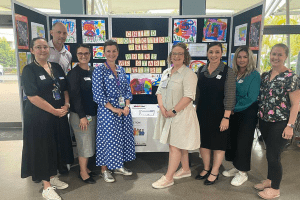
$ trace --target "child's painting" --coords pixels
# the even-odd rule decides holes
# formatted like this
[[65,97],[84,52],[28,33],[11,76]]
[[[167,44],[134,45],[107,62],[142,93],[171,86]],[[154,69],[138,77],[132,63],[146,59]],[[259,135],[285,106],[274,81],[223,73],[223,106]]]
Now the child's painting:
[[82,20],[82,37],[83,43],[104,43],[106,39],[105,20]]
[[105,59],[104,52],[104,46],[93,46],[93,59]]
[[28,23],[28,19],[27,17],[22,15],[16,14],[15,17],[16,22],[16,26],[18,49],[29,49],[29,40]]
[[131,90],[133,95],[148,94],[152,94],[152,74],[131,74],[130,79],[130,84]]
[[251,18],[251,23],[249,37],[249,48],[252,50],[259,50],[260,33],[260,31],[262,15],[261,15]]
[[208,60],[191,60],[189,67],[189,68],[193,70],[193,72],[197,73],[199,68],[202,66],[206,65],[207,61]]
[[174,22],[173,41],[187,42],[190,43],[196,43],[197,29],[197,19],[175,19]]
[[66,40],[65,43],[77,43],[77,39],[76,24],[76,20],[74,19],[52,19],[52,27],[55,23],[60,22],[61,22],[66,26],[68,35]]
[[226,42],[227,30],[227,19],[204,19],[203,36],[202,42]]

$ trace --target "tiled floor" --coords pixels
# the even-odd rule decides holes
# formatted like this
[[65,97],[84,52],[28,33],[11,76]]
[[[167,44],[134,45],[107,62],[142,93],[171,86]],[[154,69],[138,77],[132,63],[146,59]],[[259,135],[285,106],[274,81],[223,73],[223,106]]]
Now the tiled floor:
[[[197,153],[191,154],[192,170],[192,177],[174,181],[175,185],[167,189],[158,190],[151,187],[152,182],[156,181],[162,174],[166,172],[168,155],[167,153],[138,153],[135,161],[126,164],[126,167],[131,169],[135,173],[129,177],[124,177],[120,175],[115,175],[116,183],[107,183],[100,177],[96,178],[97,183],[93,185],[89,185],[82,182],[78,179],[78,166],[72,167],[69,175],[61,176],[61,180],[70,184],[69,188],[62,190],[58,190],[58,192],[64,200],[83,200],[106,199],[120,200],[122,199],[135,200],[141,199],[146,200],[151,199],[174,200],[186,199],[191,200],[195,199],[212,200],[241,200],[245,199],[249,200],[256,199],[261,199],[257,196],[257,192],[252,186],[265,178],[267,170],[266,165],[265,152],[258,143],[253,149],[252,160],[252,169],[249,173],[249,180],[243,185],[239,187],[235,187],[230,185],[231,178],[226,178],[221,175],[216,184],[211,186],[207,186],[203,185],[203,181],[198,181],[194,179],[197,174],[203,167],[202,162]],[[0,200],[38,200],[43,199],[41,195],[42,189],[41,183],[32,183],[31,178],[23,179],[20,178],[20,171],[22,144],[22,140],[8,140],[0,141]],[[300,200],[300,148],[292,146],[282,153],[282,159],[284,174],[281,186],[281,195],[280,200]],[[220,171],[231,167],[230,163],[224,161]],[[15,130],[10,130],[18,135],[19,132]],[[0,134],[4,132],[0,128]]]

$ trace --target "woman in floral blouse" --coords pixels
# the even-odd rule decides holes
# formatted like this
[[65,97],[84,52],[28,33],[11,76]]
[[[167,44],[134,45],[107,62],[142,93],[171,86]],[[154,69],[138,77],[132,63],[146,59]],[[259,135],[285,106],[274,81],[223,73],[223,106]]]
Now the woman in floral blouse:
[[264,199],[272,199],[280,196],[280,192],[279,188],[282,177],[282,168],[280,160],[280,156],[283,149],[287,142],[287,140],[293,138],[293,128],[297,116],[300,96],[300,92],[299,88],[300,82],[298,77],[291,70],[284,66],[286,58],[288,57],[289,49],[285,44],[276,44],[272,49],[270,55],[271,70],[262,74],[261,79],[261,83],[259,99],[259,127],[266,144],[266,155],[268,163],[268,174],[267,179],[256,185],[254,187],[259,190],[264,190],[257,194]]

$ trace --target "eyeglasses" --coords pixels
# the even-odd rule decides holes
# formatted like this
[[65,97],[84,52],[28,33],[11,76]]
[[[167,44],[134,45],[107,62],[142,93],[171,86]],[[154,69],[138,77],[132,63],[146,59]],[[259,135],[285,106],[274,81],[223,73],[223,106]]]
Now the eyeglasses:
[[42,49],[46,50],[49,49],[49,46],[34,46],[36,47],[32,47],[38,50],[42,50]]
[[172,56],[183,56],[185,54],[183,53],[178,53],[174,52],[173,51]]
[[76,54],[79,56],[89,56],[91,54],[89,52],[85,52],[85,53],[80,52]]

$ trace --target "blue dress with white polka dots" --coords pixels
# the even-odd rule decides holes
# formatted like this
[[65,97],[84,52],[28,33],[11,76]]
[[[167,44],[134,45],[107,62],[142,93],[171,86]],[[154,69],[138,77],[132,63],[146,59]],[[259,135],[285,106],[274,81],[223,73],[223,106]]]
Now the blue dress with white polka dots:
[[124,162],[130,161],[136,159],[133,131],[133,126],[131,114],[124,116],[123,113],[120,117],[104,106],[109,102],[116,108],[120,108],[119,103],[119,98],[121,95],[126,99],[132,99],[132,95],[130,87],[127,81],[125,71],[121,66],[117,66],[118,77],[120,81],[120,86],[117,85],[117,82],[111,70],[106,68],[103,64],[94,69],[92,80],[93,99],[98,105],[97,115],[96,150],[96,166],[107,166],[109,170],[120,168],[124,166]]

